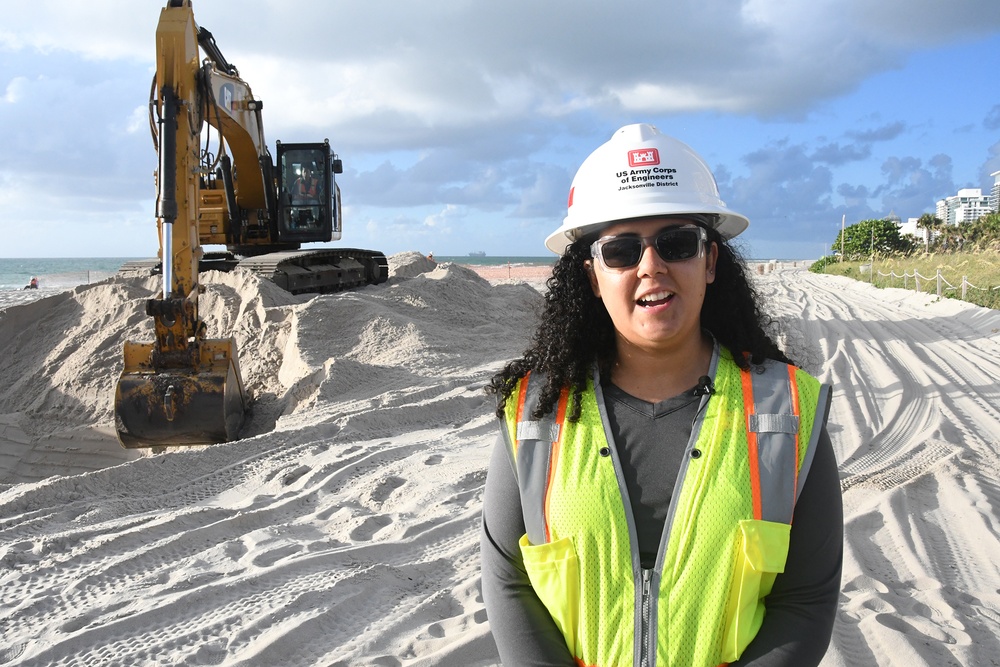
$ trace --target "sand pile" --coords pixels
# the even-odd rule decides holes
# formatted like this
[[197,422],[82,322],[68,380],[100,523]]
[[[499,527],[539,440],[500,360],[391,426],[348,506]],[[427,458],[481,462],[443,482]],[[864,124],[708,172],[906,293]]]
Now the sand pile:
[[[485,469],[496,431],[491,400],[481,390],[494,370],[526,347],[541,298],[537,285],[483,277],[459,265],[431,263],[416,252],[392,256],[389,283],[332,295],[294,297],[243,273],[209,275],[201,309],[212,336],[235,335],[252,411],[241,441],[155,454],[120,449],[111,430],[112,399],[124,339],[151,340],[151,326],[141,304],[160,288],[157,279],[114,279],[0,311],[0,665],[478,665],[497,664],[479,589],[478,535]],[[994,555],[1000,550],[1000,314],[964,304],[779,267],[757,277],[791,356],[835,387],[830,429],[841,470],[847,526],[842,606],[826,665],[992,664],[1000,634],[1000,572]]]
[[229,332],[238,339],[243,377],[254,406],[241,442],[175,450],[160,455],[122,450],[114,439],[110,420],[123,340],[151,340],[151,328],[141,304],[159,289],[158,279],[116,279],[0,311],[0,356],[15,360],[0,376],[0,445],[6,490],[0,494],[0,580],[5,596],[0,618],[0,664],[339,664],[400,664],[396,656],[410,656],[408,664],[493,664],[495,653],[477,588],[479,501],[495,427],[483,386],[494,370],[525,347],[540,294],[526,284],[495,287],[462,266],[429,264],[415,252],[392,257],[390,281],[385,285],[318,297],[291,296],[245,273],[208,274],[201,306],[211,336]]
[[[391,257],[389,284],[323,297],[292,295],[251,274],[208,272],[202,279],[207,288],[198,305],[211,337],[235,336],[240,354],[240,369],[252,408],[242,437],[271,432],[279,421],[294,429],[325,419],[323,410],[300,414],[330,398],[365,397],[358,409],[370,409],[379,396],[416,384],[437,382],[445,374],[482,376],[522,349],[540,295],[524,283],[497,289],[468,269],[452,264],[437,265],[416,252]],[[35,480],[54,474],[75,474],[150,453],[121,450],[113,434],[114,388],[122,368],[122,347],[125,340],[152,341],[152,320],[144,314],[144,301],[159,295],[160,278],[118,278],[83,286],[36,301],[0,309],[0,357],[8,360],[0,377],[0,443],[8,442],[0,455],[0,484]],[[95,447],[103,452],[100,461],[92,460]]]

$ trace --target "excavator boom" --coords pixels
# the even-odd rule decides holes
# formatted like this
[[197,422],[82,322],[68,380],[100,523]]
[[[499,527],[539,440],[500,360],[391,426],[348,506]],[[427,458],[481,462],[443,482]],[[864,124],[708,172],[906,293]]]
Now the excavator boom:
[[[264,139],[261,103],[233,65],[224,57],[211,32],[195,24],[191,0],[167,0],[156,30],[156,73],[150,100],[150,119],[159,160],[157,175],[157,222],[160,262],[138,262],[122,267],[123,274],[161,272],[163,293],[146,303],[146,313],[154,319],[154,342],[127,342],[124,346],[124,368],[117,385],[115,405],[118,436],[124,448],[221,443],[238,437],[247,405],[234,338],[207,339],[207,327],[199,315],[199,268],[251,271],[293,293],[321,293],[386,282],[389,263],[379,251],[343,248],[299,249],[306,243],[338,241],[341,237],[341,199],[335,178],[344,168],[328,142],[277,143],[276,164]],[[218,133],[217,154],[208,147],[212,129]],[[204,253],[205,246],[225,245],[226,253]]]
[[234,339],[213,340],[206,338],[206,326],[199,316],[198,301],[201,290],[198,268],[202,252],[198,236],[197,183],[201,125],[197,30],[189,0],[172,0],[161,12],[157,35],[156,103],[160,113],[157,150],[159,155],[157,217],[163,280],[161,296],[146,301],[146,313],[154,319],[155,340],[151,343],[126,342],[124,346],[124,367],[116,388],[116,424],[120,443],[127,448],[219,443],[236,438],[244,420],[246,402]]

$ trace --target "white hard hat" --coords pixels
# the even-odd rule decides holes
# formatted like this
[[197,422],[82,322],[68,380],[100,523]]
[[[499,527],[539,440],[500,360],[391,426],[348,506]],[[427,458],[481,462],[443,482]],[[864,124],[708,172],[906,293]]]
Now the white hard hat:
[[684,143],[664,134],[651,124],[633,124],[621,128],[605,143],[590,154],[577,171],[570,189],[567,214],[561,226],[545,240],[546,248],[561,255],[571,242],[617,221],[654,216],[697,214],[710,216],[711,226],[727,239],[735,237],[749,226],[747,218],[728,209],[720,197],[714,176],[702,158]]

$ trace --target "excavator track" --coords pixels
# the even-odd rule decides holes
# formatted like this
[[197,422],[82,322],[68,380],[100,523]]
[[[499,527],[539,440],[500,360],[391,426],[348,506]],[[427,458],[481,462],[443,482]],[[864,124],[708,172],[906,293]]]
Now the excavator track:
[[238,265],[276,284],[283,289],[294,294],[334,292],[358,286],[384,283],[388,278],[388,263],[385,255],[377,251],[345,248],[287,251],[270,253],[241,260]]
[[[368,284],[380,284],[388,279],[388,264],[384,254],[373,250],[335,249],[284,251],[264,254],[239,260],[230,253],[207,253],[199,263],[199,271],[218,270],[227,272],[239,267],[250,271],[292,293],[328,293]],[[158,258],[131,261],[123,264],[118,273],[121,277],[161,275],[161,263]]]

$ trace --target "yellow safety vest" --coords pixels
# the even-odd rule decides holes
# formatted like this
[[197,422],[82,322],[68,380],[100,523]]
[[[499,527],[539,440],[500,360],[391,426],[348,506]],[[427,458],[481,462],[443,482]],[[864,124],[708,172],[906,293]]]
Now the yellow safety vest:
[[577,663],[589,667],[676,665],[713,667],[737,660],[761,627],[765,611],[764,598],[786,562],[793,508],[809,468],[829,403],[829,389],[798,368],[770,360],[745,372],[739,368],[727,350],[716,347],[710,370],[715,392],[703,398],[675,487],[655,566],[647,570],[640,565],[635,525],[616,449],[611,443],[597,371],[584,392],[581,418],[575,423],[564,420],[569,394],[565,389],[554,415],[531,420],[541,382],[523,377],[507,405],[505,434],[519,486],[526,531],[520,542],[524,565],[534,589],[560,629]]

